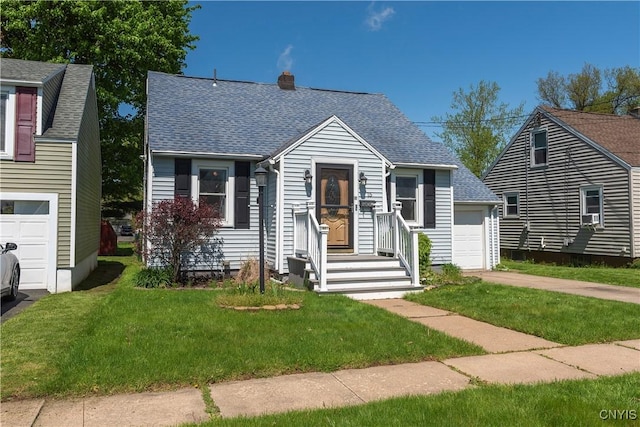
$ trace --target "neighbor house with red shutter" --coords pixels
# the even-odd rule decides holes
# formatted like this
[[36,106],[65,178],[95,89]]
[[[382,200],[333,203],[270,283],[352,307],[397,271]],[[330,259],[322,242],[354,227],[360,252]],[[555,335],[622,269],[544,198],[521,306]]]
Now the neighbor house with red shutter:
[[20,260],[21,270],[20,289],[46,289],[53,293],[73,290],[96,266],[100,237],[101,164],[99,127],[94,74],[91,65],[59,64],[1,58],[0,63],[0,109],[1,113],[0,152],[0,239],[2,243],[13,242],[19,246],[15,253]]

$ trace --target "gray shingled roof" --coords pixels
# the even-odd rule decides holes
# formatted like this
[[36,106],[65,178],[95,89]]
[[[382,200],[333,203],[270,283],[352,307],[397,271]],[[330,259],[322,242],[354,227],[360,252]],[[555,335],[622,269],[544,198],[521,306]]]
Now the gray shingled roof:
[[502,200],[496,195],[477,177],[459,161],[457,161],[458,169],[453,171],[454,202],[493,202],[498,203]]
[[66,69],[59,95],[52,126],[44,132],[43,136],[53,138],[77,139],[79,134],[92,76],[92,66],[88,65],[84,65],[68,64]]
[[432,141],[403,115],[384,95],[332,91],[298,87],[294,90],[281,90],[277,85],[219,80],[214,88],[211,79],[194,78],[149,72],[148,115],[150,150],[245,154],[269,156],[285,142],[334,115],[342,120],[392,162],[399,162],[454,165],[455,159],[445,147]]
[[54,115],[44,125],[49,127],[44,129],[43,136],[48,138],[77,139],[79,134],[90,85],[92,80],[92,65],[60,64],[3,58],[0,61],[0,79],[5,80],[14,80],[38,84],[42,84],[58,73],[64,74],[59,93],[51,95],[57,97],[53,111]]
[[37,83],[42,83],[53,75],[65,69],[65,64],[58,64],[34,61],[30,61],[6,58],[0,58],[0,77],[3,79]]
[[[459,161],[444,145],[432,141],[382,94],[375,94],[335,91],[298,87],[294,90],[281,90],[277,85],[223,80],[217,80],[217,86],[213,87],[211,79],[189,77],[148,72],[147,122],[149,147],[153,151],[252,155],[265,157],[273,155],[289,143],[333,115],[342,120],[391,162],[431,165],[460,165]],[[490,201],[498,199],[482,182],[462,169],[454,178],[455,201]]]

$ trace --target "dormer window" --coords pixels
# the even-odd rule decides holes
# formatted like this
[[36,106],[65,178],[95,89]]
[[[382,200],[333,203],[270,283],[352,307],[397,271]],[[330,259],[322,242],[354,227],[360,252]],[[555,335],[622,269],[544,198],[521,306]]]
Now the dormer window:
[[535,167],[538,166],[543,166],[547,165],[548,161],[548,149],[547,130],[539,130],[532,132],[531,140],[531,166]]

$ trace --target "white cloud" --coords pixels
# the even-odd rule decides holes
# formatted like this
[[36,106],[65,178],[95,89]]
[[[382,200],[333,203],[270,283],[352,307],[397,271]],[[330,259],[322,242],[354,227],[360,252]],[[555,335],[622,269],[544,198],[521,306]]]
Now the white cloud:
[[290,71],[294,62],[292,57],[291,52],[293,48],[293,45],[288,45],[285,49],[279,56],[277,63],[278,68],[283,71]]
[[373,1],[367,8],[367,16],[365,22],[368,27],[371,31],[377,31],[381,29],[384,22],[388,20],[395,14],[395,10],[391,7],[387,7],[383,9],[379,10],[375,10]]

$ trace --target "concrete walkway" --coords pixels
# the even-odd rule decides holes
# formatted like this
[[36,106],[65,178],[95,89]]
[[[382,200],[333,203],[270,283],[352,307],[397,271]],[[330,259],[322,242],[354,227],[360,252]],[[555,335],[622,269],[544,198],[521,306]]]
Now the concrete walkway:
[[[353,405],[404,395],[427,395],[470,388],[475,380],[505,384],[548,382],[567,379],[592,378],[640,371],[640,339],[606,344],[596,344],[568,347],[532,336],[469,319],[449,312],[398,299],[366,301],[371,304],[433,328],[483,347],[490,354],[426,362],[343,370],[331,373],[306,373],[269,378],[210,384],[210,394],[222,417],[249,416],[303,409],[315,409]],[[3,402],[0,409],[0,424],[4,427],[37,426],[95,427],[102,426],[168,426],[191,422],[203,422],[209,419],[201,391],[191,388],[167,393],[146,393],[66,400],[38,400]]]
[[549,277],[537,276],[516,272],[494,271],[476,271],[467,274],[479,277],[484,281],[513,286],[531,288],[577,295],[631,303],[640,304],[640,288],[610,285]]

